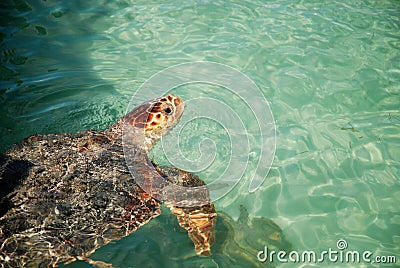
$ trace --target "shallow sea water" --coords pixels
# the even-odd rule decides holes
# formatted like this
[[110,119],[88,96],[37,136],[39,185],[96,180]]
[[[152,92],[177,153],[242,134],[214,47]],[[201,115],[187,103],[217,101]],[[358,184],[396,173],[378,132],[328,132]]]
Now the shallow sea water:
[[[270,171],[260,189],[250,194],[248,190],[248,178],[252,176],[253,158],[243,157],[242,165],[250,164],[239,184],[228,194],[214,203],[221,214],[212,258],[199,258],[195,256],[191,242],[167,211],[161,216],[128,237],[99,249],[92,259],[107,261],[118,267],[326,267],[394,267],[400,263],[400,1],[312,1],[162,1],[72,1],[7,0],[0,3],[0,97],[0,151],[5,150],[25,137],[36,133],[75,132],[90,128],[103,129],[123,115],[133,93],[152,75],[172,65],[194,61],[212,61],[236,68],[254,81],[269,102],[276,124],[276,154]],[[267,245],[270,249],[321,252],[330,248],[336,251],[339,238],[346,240],[349,250],[363,252],[369,250],[376,256],[395,256],[398,264],[324,262],[320,263],[259,263],[256,254]],[[185,125],[180,144],[183,154],[189,159],[196,159],[202,154],[198,146],[204,136],[213,141],[217,151],[211,167],[196,173],[208,183],[226,168],[226,154],[232,146],[220,122],[200,118]],[[229,105],[234,102],[229,92],[210,85],[178,87],[172,91],[187,99],[209,94]],[[162,146],[157,145],[151,153],[157,163],[168,163]],[[248,130],[253,128],[253,118],[244,118]],[[86,263],[78,262],[65,267],[91,267]],[[192,110],[191,101],[184,116]]]

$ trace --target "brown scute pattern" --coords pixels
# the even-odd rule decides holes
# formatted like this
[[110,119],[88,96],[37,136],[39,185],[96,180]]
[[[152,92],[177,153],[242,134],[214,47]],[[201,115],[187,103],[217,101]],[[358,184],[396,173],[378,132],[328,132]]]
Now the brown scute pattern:
[[181,99],[173,95],[170,94],[165,97],[159,98],[149,102],[141,105],[125,116],[125,119],[128,124],[137,128],[150,129],[148,130],[164,128],[168,124],[169,116],[166,116],[176,111],[178,105],[183,103]]
[[[151,110],[149,111],[153,113],[158,113],[162,111],[162,107],[163,107],[162,103],[158,102],[160,103],[157,103],[153,105]],[[159,101],[165,102],[168,100],[164,99],[165,100],[162,99]]]
[[154,104],[150,103],[145,103],[140,106],[136,108],[125,116],[124,118],[126,123],[132,126],[134,126],[138,128],[143,128],[145,127],[148,120],[150,111],[153,107]]

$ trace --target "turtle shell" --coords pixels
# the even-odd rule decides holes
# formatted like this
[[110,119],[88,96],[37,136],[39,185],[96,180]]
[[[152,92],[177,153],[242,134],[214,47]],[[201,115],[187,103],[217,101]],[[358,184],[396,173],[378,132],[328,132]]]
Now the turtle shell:
[[115,239],[121,238],[133,232],[139,227],[160,214],[160,203],[146,194],[136,183],[125,164],[121,143],[109,141],[105,132],[102,139],[98,139],[102,132],[86,131],[78,134],[36,135],[27,139],[7,153],[6,160],[3,164],[1,181],[5,183],[9,173],[20,174],[18,181],[1,200],[3,214],[0,219],[0,263],[5,267],[45,267],[61,262],[66,262],[87,258],[97,248]]

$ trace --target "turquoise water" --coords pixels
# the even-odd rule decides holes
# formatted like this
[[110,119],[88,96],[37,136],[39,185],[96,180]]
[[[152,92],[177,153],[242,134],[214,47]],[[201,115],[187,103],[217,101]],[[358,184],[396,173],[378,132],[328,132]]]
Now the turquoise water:
[[[396,256],[399,266],[400,250],[400,7],[399,1],[241,1],[166,1],[162,3],[146,1],[30,1],[17,0],[1,2],[0,47],[0,103],[0,151],[5,150],[23,138],[36,133],[75,132],[90,128],[103,129],[124,113],[134,91],[152,75],[172,65],[194,61],[210,61],[225,64],[237,69],[253,80],[268,100],[275,119],[277,139],[275,156],[270,172],[260,189],[250,194],[247,189],[251,168],[244,173],[241,181],[232,191],[216,202],[216,209],[226,214],[225,219],[234,228],[235,234],[220,225],[216,232],[231,234],[216,241],[215,254],[210,258],[195,258],[191,243],[167,213],[127,238],[98,250],[93,258],[108,261],[119,267],[134,267],[138,265],[188,267],[230,267],[229,260],[236,260],[238,267],[268,265],[257,261],[257,252],[271,243],[262,231],[269,232],[271,222],[279,226],[288,242],[277,244],[283,249],[324,251],[330,248],[337,249],[336,243],[340,238],[347,241],[349,250],[373,252],[374,256]],[[210,168],[197,172],[206,182],[224,171],[225,155],[231,149],[222,123],[200,118],[185,125],[180,144],[183,154],[189,159],[197,159],[201,154],[198,148],[199,136],[205,136],[214,142],[217,152]],[[230,93],[215,86],[208,85],[203,87],[182,86],[173,90],[186,100],[208,94],[229,104],[235,102]],[[327,262],[302,266],[392,267],[396,264],[337,263]],[[246,207],[250,218],[259,219],[264,224],[239,224],[240,205]],[[154,159],[161,163],[167,162],[159,144],[153,151]],[[300,267],[300,263],[277,263],[278,267]],[[254,118],[248,118],[246,128],[251,131]],[[84,267],[79,262],[68,267]],[[250,156],[248,165],[256,165]]]

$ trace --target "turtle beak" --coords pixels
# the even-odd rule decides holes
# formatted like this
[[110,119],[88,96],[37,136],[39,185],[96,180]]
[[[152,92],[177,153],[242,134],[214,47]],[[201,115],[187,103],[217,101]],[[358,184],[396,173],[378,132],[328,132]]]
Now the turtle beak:
[[176,120],[180,120],[179,119],[181,116],[184,110],[184,102],[180,97],[176,96],[175,95],[174,104],[176,108],[175,109],[175,116]]

